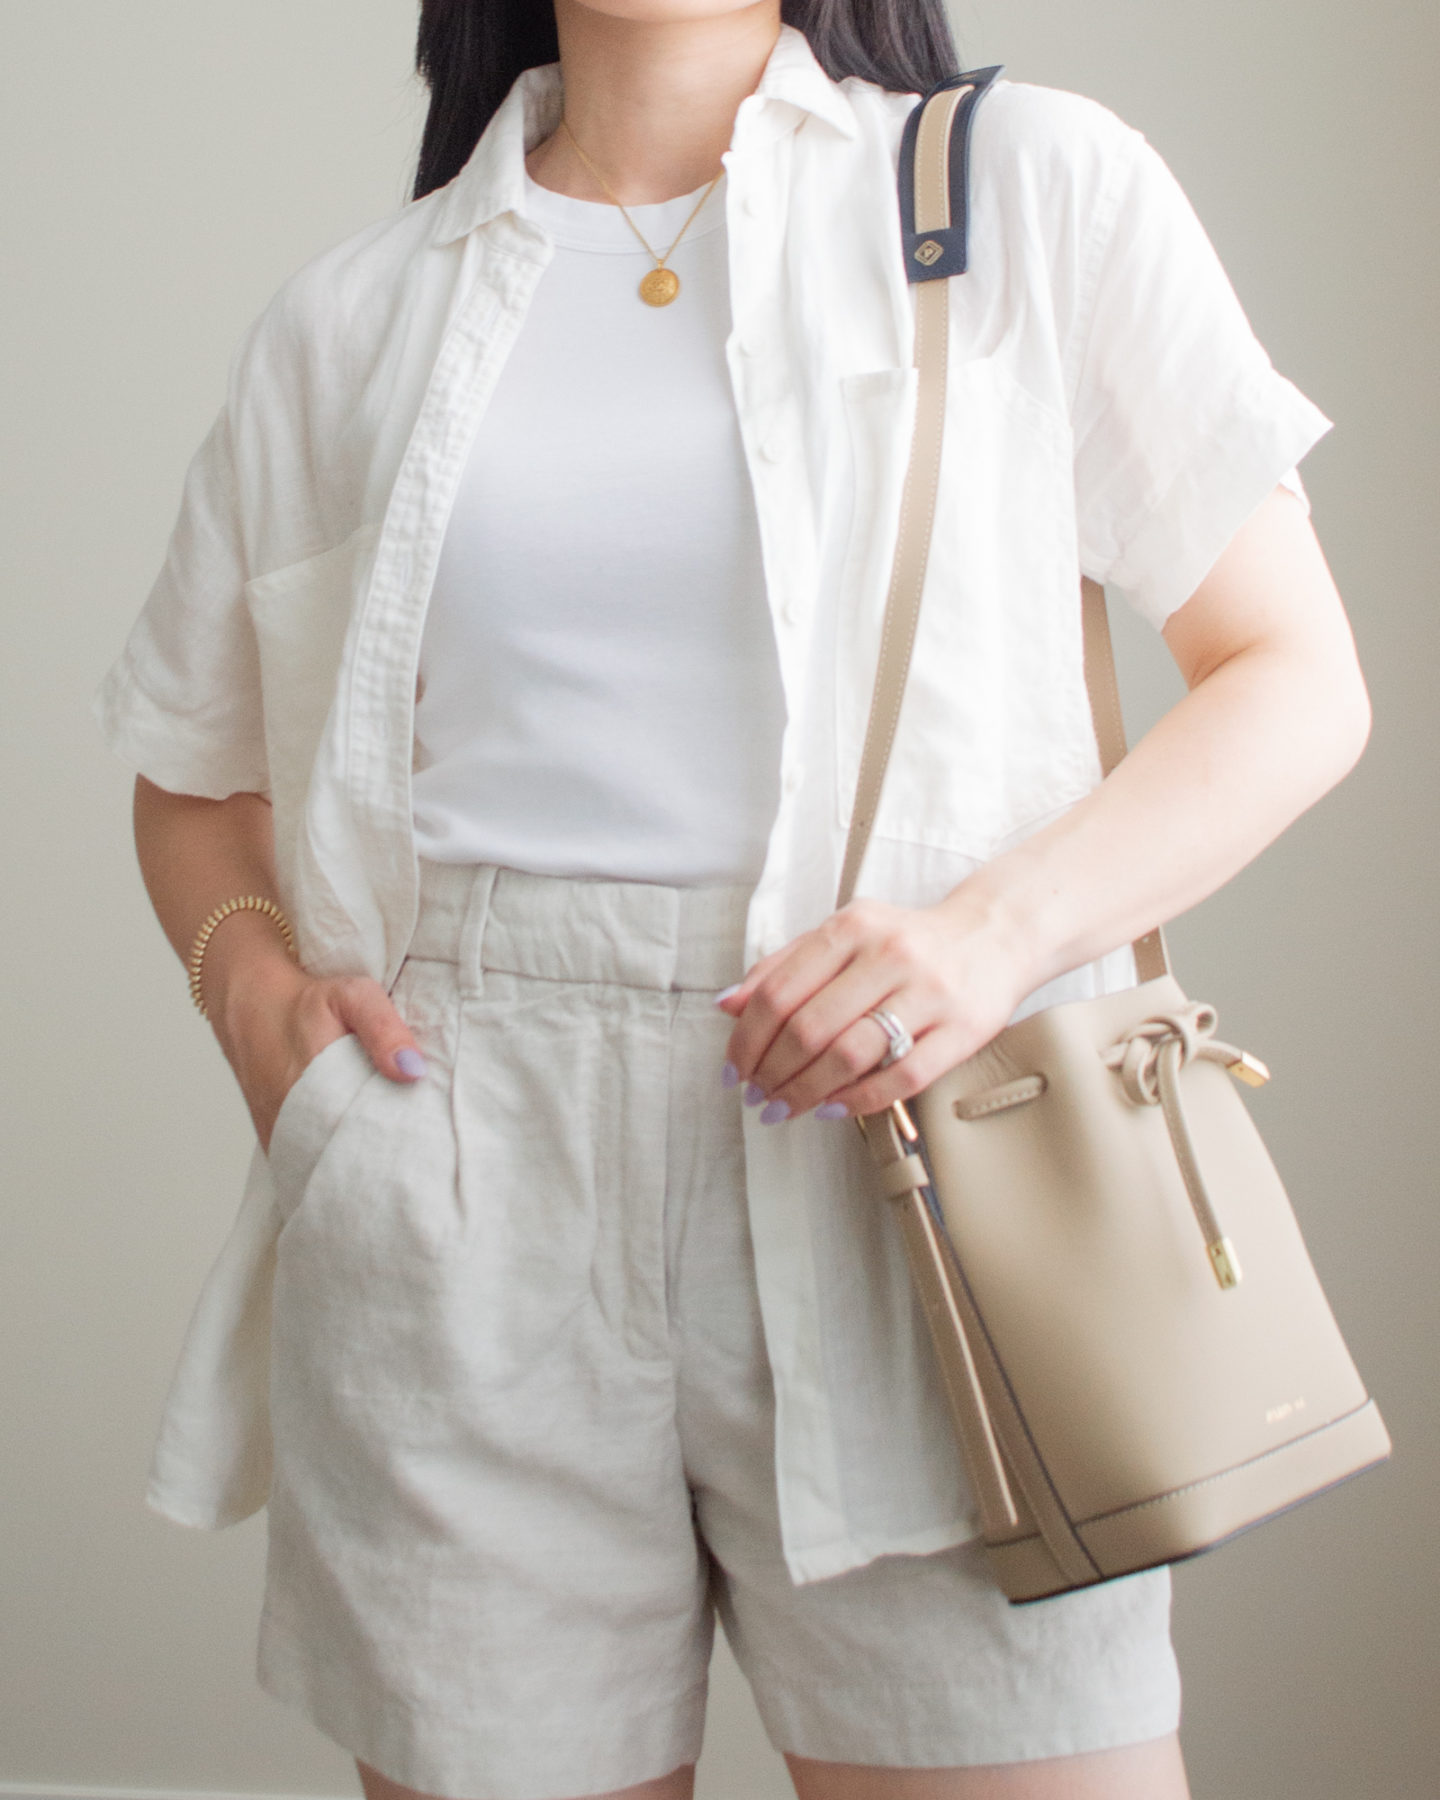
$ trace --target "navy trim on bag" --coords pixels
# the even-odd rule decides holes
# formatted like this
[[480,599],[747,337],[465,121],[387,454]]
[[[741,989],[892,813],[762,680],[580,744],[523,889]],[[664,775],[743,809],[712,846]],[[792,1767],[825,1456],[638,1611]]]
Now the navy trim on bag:
[[[971,130],[977,107],[1005,65],[996,65],[985,69],[962,73],[937,84],[922,97],[906,120],[901,146],[899,168],[899,192],[904,260],[910,283],[941,279],[965,273],[968,265],[969,161]],[[915,228],[914,160],[921,113],[932,95],[968,84],[974,88],[957,109],[950,137],[949,194],[951,226],[917,235]]]

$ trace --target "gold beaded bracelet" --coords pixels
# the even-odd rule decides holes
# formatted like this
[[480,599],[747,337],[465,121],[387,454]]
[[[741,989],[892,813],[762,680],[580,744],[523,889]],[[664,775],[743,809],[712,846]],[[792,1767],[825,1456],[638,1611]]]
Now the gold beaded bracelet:
[[272,900],[253,895],[231,898],[215,909],[203,922],[197,933],[187,961],[190,995],[194,1004],[204,1017],[209,1017],[201,989],[201,974],[204,957],[210,939],[218,925],[231,914],[242,911],[254,911],[273,918],[278,925],[291,958],[299,961],[291,926],[280,909]]

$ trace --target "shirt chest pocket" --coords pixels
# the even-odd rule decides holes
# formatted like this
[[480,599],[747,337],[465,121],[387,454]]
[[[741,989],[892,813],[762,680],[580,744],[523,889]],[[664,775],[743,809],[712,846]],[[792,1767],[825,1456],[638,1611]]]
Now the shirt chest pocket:
[[[1067,421],[1019,385],[994,356],[952,365],[947,388],[945,439],[919,626],[875,828],[876,837],[931,845],[981,860],[1089,791],[1099,774],[1085,694],[1071,443]],[[840,585],[834,685],[838,823],[848,830],[873,689],[913,429],[918,377],[913,367],[852,374],[841,381],[850,468],[849,529]]]
[[369,576],[381,529],[375,522],[361,527],[338,546],[250,581],[243,590],[259,653],[266,746],[275,819],[276,850],[283,883],[315,757],[336,693],[352,616]]

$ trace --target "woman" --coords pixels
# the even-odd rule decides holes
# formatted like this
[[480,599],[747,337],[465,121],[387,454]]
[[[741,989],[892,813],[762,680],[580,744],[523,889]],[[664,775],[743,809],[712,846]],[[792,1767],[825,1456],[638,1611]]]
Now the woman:
[[[971,272],[953,281],[947,445],[919,643],[859,900],[834,910],[909,440],[914,326],[895,222],[898,138],[917,96],[956,68],[940,1],[615,0],[491,0],[425,4],[420,59],[434,94],[414,203],[293,277],[240,347],[222,415],[194,461],[166,567],[100,699],[107,735],[137,769],[136,840],[150,895],[246,1096],[259,1141],[239,1219],[200,1300],[157,1446],[151,1504],[210,1527],[271,1507],[260,1679],[354,1753],[370,1800],[412,1791],[475,1800],[690,1793],[716,1609],[804,1800],[1184,1796],[1166,1570],[1011,1610],[988,1580],[922,1325],[850,1116],[914,1094],[1024,1011],[1131,983],[1130,940],[1214,891],[1352,766],[1369,730],[1364,683],[1294,468],[1328,423],[1266,360],[1185,200],[1144,140],[1087,100],[1000,82],[975,125]],[[1113,585],[1162,631],[1189,691],[1102,785],[1084,696],[1078,570]],[[897,1058],[882,1009],[914,1039]]]

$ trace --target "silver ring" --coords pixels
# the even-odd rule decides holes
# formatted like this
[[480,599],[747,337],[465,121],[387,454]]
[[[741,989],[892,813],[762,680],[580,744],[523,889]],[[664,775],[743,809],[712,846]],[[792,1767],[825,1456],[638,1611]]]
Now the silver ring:
[[910,1052],[914,1046],[914,1041],[909,1032],[894,1014],[878,1006],[867,1013],[885,1031],[888,1041],[887,1051],[877,1066],[881,1069],[887,1068]]

